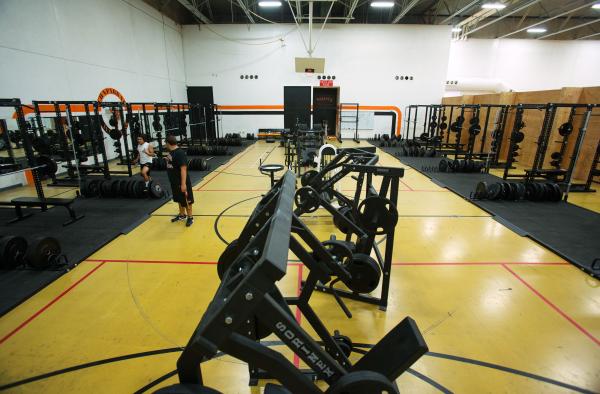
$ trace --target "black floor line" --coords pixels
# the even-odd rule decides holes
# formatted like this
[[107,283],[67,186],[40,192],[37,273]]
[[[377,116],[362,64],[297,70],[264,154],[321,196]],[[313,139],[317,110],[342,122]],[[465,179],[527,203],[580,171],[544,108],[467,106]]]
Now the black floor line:
[[434,380],[423,374],[411,368],[410,368],[406,371],[410,374],[420,379],[429,384],[440,391],[441,392],[446,394],[450,394],[453,393],[453,392]]
[[[130,354],[98,360],[61,369],[27,378],[0,386],[0,391],[6,390],[23,385],[60,375],[80,370],[107,364],[116,362],[145,357],[170,353],[180,352],[182,349],[178,347],[174,347]],[[593,394],[594,392],[583,388],[531,373],[500,365],[454,355],[434,352],[427,352],[426,356],[470,364],[497,370],[561,387],[585,394]],[[413,371],[428,379],[423,381],[425,381],[441,391],[448,392],[446,388],[432,379],[413,370]],[[277,346],[284,345],[282,341],[261,341],[266,346]],[[356,346],[368,348],[372,348],[373,344],[361,344],[357,343]],[[153,386],[147,385],[146,384],[146,391]],[[223,353],[218,353],[217,357],[223,356]],[[160,379],[167,375],[163,375]]]
[[217,217],[215,220],[214,225],[214,231],[217,236],[221,241],[227,245],[229,245],[229,242],[228,242],[223,238],[218,229],[218,224],[220,219],[225,212],[234,207],[244,202],[262,197],[259,194],[258,196],[254,196],[237,202],[224,209]]
[[178,371],[177,370],[173,370],[152,381],[146,385],[139,389],[134,392],[134,394],[140,394],[144,393],[150,389],[170,378],[176,375],[177,375]]

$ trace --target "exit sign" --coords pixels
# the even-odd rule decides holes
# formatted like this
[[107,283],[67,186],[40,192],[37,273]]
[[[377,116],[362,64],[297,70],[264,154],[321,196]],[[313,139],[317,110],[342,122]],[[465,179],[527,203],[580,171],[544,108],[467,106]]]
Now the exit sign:
[[320,80],[320,86],[323,87],[333,87],[333,80]]

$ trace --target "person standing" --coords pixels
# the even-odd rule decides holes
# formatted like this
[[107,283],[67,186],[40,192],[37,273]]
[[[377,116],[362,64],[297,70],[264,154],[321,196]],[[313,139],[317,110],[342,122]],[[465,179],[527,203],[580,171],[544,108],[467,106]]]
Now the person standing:
[[186,227],[192,226],[194,220],[193,218],[192,205],[194,202],[194,198],[190,179],[187,170],[187,155],[177,144],[177,138],[173,135],[168,135],[165,140],[168,153],[166,157],[167,165],[167,172],[173,196],[173,201],[179,203],[179,214],[170,220],[176,222],[186,220]]
[[150,176],[150,171],[152,164],[153,159],[155,155],[153,148],[153,146],[146,141],[144,136],[140,134],[137,138],[138,145],[137,147],[138,155],[134,162],[135,165],[138,161],[140,165],[140,175],[144,178],[145,184],[147,190],[151,179]]

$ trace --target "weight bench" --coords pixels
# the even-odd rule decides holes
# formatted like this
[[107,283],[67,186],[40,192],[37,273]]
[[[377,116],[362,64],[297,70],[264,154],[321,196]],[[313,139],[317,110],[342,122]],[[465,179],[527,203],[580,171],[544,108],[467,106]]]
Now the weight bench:
[[12,223],[23,220],[33,215],[33,213],[24,214],[21,208],[24,207],[40,207],[43,212],[48,210],[47,205],[56,206],[61,206],[66,208],[71,219],[63,223],[63,227],[75,222],[83,218],[84,215],[77,216],[71,205],[74,203],[75,199],[55,198],[46,198],[42,199],[35,197],[19,197],[13,199],[9,202],[4,202],[0,201],[0,206],[14,206],[17,217],[7,223]]

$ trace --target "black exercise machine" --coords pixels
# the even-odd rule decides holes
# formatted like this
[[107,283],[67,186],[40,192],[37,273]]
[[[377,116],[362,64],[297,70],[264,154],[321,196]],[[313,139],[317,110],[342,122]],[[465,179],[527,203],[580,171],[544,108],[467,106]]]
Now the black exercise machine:
[[[312,261],[311,274],[321,271],[325,265],[316,264],[310,253],[301,253],[303,248],[292,234],[305,231],[293,229],[299,222],[292,212],[296,177],[289,171],[260,201],[239,238],[241,248],[223,272],[222,282],[195,331],[177,362],[177,368],[180,384],[160,389],[157,393],[216,393],[203,385],[201,363],[210,360],[222,352],[248,363],[251,369],[262,371],[262,375],[277,379],[283,386],[268,384],[264,393],[324,393],[314,382],[314,378],[323,379],[328,385],[327,393],[357,393],[378,392],[397,393],[398,389],[394,381],[427,351],[427,346],[414,321],[408,316],[394,328],[355,363],[351,363],[325,328],[316,327],[323,343],[316,342],[297,322],[275,283],[286,275],[289,250],[300,252],[307,263]],[[280,353],[260,342],[260,338],[273,333],[309,367],[311,371],[301,371]],[[302,295],[295,300],[300,309],[307,305],[306,284]],[[307,284],[318,279],[309,275]],[[247,243],[245,237],[252,233]]]

